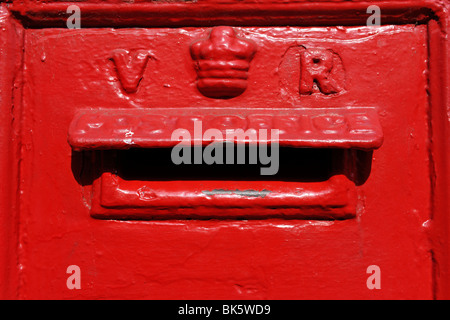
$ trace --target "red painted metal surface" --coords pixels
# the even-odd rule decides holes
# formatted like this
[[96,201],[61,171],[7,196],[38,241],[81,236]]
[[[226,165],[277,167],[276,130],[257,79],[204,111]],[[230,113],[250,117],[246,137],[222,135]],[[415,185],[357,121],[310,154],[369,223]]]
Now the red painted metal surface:
[[[0,146],[4,151],[0,159],[0,178],[5,182],[1,194],[1,293],[4,298],[102,299],[107,298],[188,299],[429,299],[450,297],[448,194],[449,170],[448,41],[448,3],[444,1],[380,1],[382,26],[366,27],[367,3],[356,1],[337,2],[211,1],[161,3],[77,2],[82,12],[81,30],[65,29],[66,2],[22,0],[2,3],[0,45],[1,127]],[[192,120],[202,120],[202,130],[280,129],[280,174],[269,178],[257,177],[245,168],[209,171],[205,165],[185,165],[183,173],[164,163],[163,150],[173,146],[172,131],[182,128],[195,137]],[[81,289],[68,288],[66,269],[75,264],[81,272]],[[367,268],[373,264],[381,269],[381,289],[369,289]],[[196,142],[207,145],[210,140],[202,135]]]
[[[184,129],[191,138],[190,144],[206,145],[214,141],[228,141],[237,143],[254,142],[271,142],[271,130],[278,130],[277,140],[280,146],[325,148],[329,147],[365,149],[369,150],[378,148],[382,145],[383,135],[376,108],[353,107],[343,108],[319,108],[290,108],[279,109],[264,108],[218,109],[207,109],[171,108],[82,110],[74,118],[69,128],[68,141],[74,150],[109,149],[128,149],[134,147],[146,148],[157,147],[172,147],[180,143],[179,139],[172,139],[172,133],[178,129]],[[223,135],[216,137],[204,134],[210,129],[218,129]],[[235,133],[234,130],[240,130],[248,135]],[[260,129],[268,130],[260,133]],[[197,129],[194,125],[198,121]]]
[[94,190],[92,216],[105,219],[109,218],[124,219],[203,219],[265,219],[269,218],[300,219],[345,219],[355,217],[355,210],[356,194],[354,184],[342,175],[335,175],[326,181],[302,183],[288,182],[275,183],[270,181],[249,182],[223,181],[186,182],[182,184],[175,184],[171,181],[144,182],[140,181],[127,182],[110,173],[104,173]]

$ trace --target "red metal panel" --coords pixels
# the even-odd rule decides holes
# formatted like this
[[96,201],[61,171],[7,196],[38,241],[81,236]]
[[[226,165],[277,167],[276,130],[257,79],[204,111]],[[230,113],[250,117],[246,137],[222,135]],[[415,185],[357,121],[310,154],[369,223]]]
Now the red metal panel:
[[18,193],[19,178],[17,164],[20,158],[19,153],[19,134],[20,122],[15,115],[20,115],[21,105],[21,77],[23,41],[23,28],[12,19],[6,6],[2,3],[0,7],[0,27],[2,31],[0,35],[0,50],[1,54],[0,65],[0,147],[2,151],[0,158],[0,180],[2,184],[0,191],[0,242],[2,243],[0,253],[0,299],[7,299],[17,298],[19,284],[18,273],[20,264],[17,257],[18,253],[18,227],[19,223],[18,214]]
[[[11,153],[2,153],[0,179],[11,182],[2,194],[2,237],[7,245],[1,255],[3,296],[15,298],[63,298],[240,299],[244,298],[295,299],[303,298],[414,299],[447,298],[449,293],[448,211],[449,151],[448,43],[444,35],[448,30],[447,1],[380,1],[383,27],[365,27],[367,2],[254,1],[156,3],[78,2],[83,14],[82,26],[95,29],[68,30],[53,27],[65,27],[65,2],[14,1],[9,9],[2,3],[0,43],[5,59],[0,61],[2,122],[0,146]],[[114,156],[116,151],[134,163],[133,148],[171,147],[173,130],[195,120],[202,120],[205,129],[280,129],[281,147],[331,148],[341,150],[330,157],[333,163],[344,163],[342,176],[331,170],[333,178],[314,177],[313,181],[286,181],[282,179],[255,179],[243,171],[241,179],[155,179],[123,176]],[[81,289],[70,289],[66,284],[69,265],[77,265],[82,273]],[[371,289],[366,284],[370,265],[381,267],[382,289]],[[8,9],[14,11],[18,22],[9,17]],[[308,196],[300,200],[294,190]],[[210,140],[199,138],[204,145]]]
[[[429,116],[431,120],[430,141],[431,172],[432,194],[432,225],[429,232],[432,240],[433,248],[433,258],[435,259],[434,274],[435,297],[439,299],[450,299],[450,266],[449,235],[450,230],[449,211],[450,205],[449,200],[450,162],[450,93],[448,89],[449,79],[449,43],[444,35],[449,29],[449,15],[442,15],[439,21],[430,21],[428,28],[429,45],[430,49],[429,59],[430,74],[429,78],[430,102],[431,106]],[[449,6],[447,2],[446,7],[448,13]]]

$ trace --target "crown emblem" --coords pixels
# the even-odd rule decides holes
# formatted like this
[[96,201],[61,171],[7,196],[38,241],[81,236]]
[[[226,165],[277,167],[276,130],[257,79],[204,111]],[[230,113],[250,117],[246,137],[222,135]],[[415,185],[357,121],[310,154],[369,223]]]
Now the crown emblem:
[[247,87],[248,72],[250,67],[250,63],[256,51],[256,45],[253,41],[237,37],[234,29],[230,27],[222,26],[213,28],[208,38],[197,41],[192,44],[190,48],[191,56],[194,61],[194,66],[197,72],[197,87],[202,94],[210,98],[225,99],[236,97],[244,92]]

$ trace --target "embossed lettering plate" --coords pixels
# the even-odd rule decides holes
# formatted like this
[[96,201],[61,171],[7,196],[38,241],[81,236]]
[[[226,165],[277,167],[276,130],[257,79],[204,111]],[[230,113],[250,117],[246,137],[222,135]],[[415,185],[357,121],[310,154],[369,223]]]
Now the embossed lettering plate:
[[[239,143],[244,143],[250,140],[254,143],[271,143],[271,130],[278,130],[277,141],[280,146],[299,147],[319,147],[350,148],[371,150],[381,146],[383,139],[383,135],[376,108],[362,108],[358,107],[342,108],[334,108],[332,110],[321,108],[262,109],[258,108],[246,109],[204,109],[199,110],[162,108],[142,109],[115,109],[87,110],[81,111],[74,119],[69,129],[68,141],[75,150],[110,149],[125,149],[135,147],[145,148],[158,147],[172,147],[180,142],[177,137],[171,137],[175,130],[184,129],[189,135],[191,144],[205,145],[212,142],[229,141]],[[204,138],[205,132],[210,129],[217,129],[223,134],[219,137]],[[268,130],[264,132],[265,137],[261,137],[259,129]],[[241,130],[243,134],[236,134],[233,130]],[[231,129],[233,134],[227,134]],[[199,123],[197,129],[195,123]]]
[[[385,101],[379,97],[379,87],[383,87],[387,77],[391,76],[393,65],[388,61],[394,61],[395,66],[403,70],[410,67],[404,58],[400,61],[394,55],[399,50],[407,55],[415,55],[425,48],[422,39],[427,30],[420,26],[406,25],[401,26],[322,28],[280,27],[235,27],[237,36],[255,42],[256,51],[249,65],[246,90],[236,97],[229,99],[218,99],[206,97],[198,90],[197,81],[196,61],[191,57],[191,45],[208,38],[212,28],[100,29],[87,29],[75,30],[53,29],[31,30],[27,38],[30,48],[27,55],[34,63],[29,66],[40,73],[44,83],[39,83],[40,92],[35,96],[41,103],[61,111],[67,108],[69,119],[78,109],[117,108],[185,108],[191,110],[206,108],[227,108],[242,109],[263,108],[323,108],[327,109],[375,106],[383,110]],[[329,63],[329,77],[337,82],[335,90],[310,86],[303,76],[308,75],[308,65],[301,66],[302,58],[309,53],[323,56]],[[399,80],[407,83],[412,93],[417,91],[417,79]],[[399,83],[383,90],[386,98],[398,89]],[[56,77],[55,71],[68,77]],[[393,44],[398,44],[399,49],[393,50]]]

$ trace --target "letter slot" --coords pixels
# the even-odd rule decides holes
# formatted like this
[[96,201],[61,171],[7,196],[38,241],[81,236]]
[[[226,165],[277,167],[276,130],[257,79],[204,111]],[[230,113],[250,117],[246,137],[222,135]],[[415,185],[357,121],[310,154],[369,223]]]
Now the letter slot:
[[[70,126],[68,140],[75,152],[84,151],[93,156],[87,160],[92,166],[92,200],[91,215],[96,218],[115,219],[259,219],[275,218],[296,219],[346,219],[356,216],[357,188],[367,177],[366,172],[370,171],[371,151],[381,145],[383,138],[376,108],[370,107],[326,109],[311,108],[271,110],[266,108],[254,109],[203,109],[199,112],[166,108],[140,109],[115,109],[79,110]],[[262,164],[250,160],[252,147],[266,146],[268,153],[275,142],[279,150],[277,161],[280,169],[273,175],[261,175]],[[245,161],[227,162],[226,155],[215,163],[205,164],[204,154],[211,143],[221,144],[223,152],[236,158],[239,147],[246,156]],[[176,131],[192,138],[183,145],[191,150],[191,160],[177,165],[171,156],[173,148],[184,143],[172,135]],[[269,130],[277,130],[277,141],[269,134],[265,136],[258,132],[274,132]],[[207,134],[208,130],[215,130],[215,135]]]

